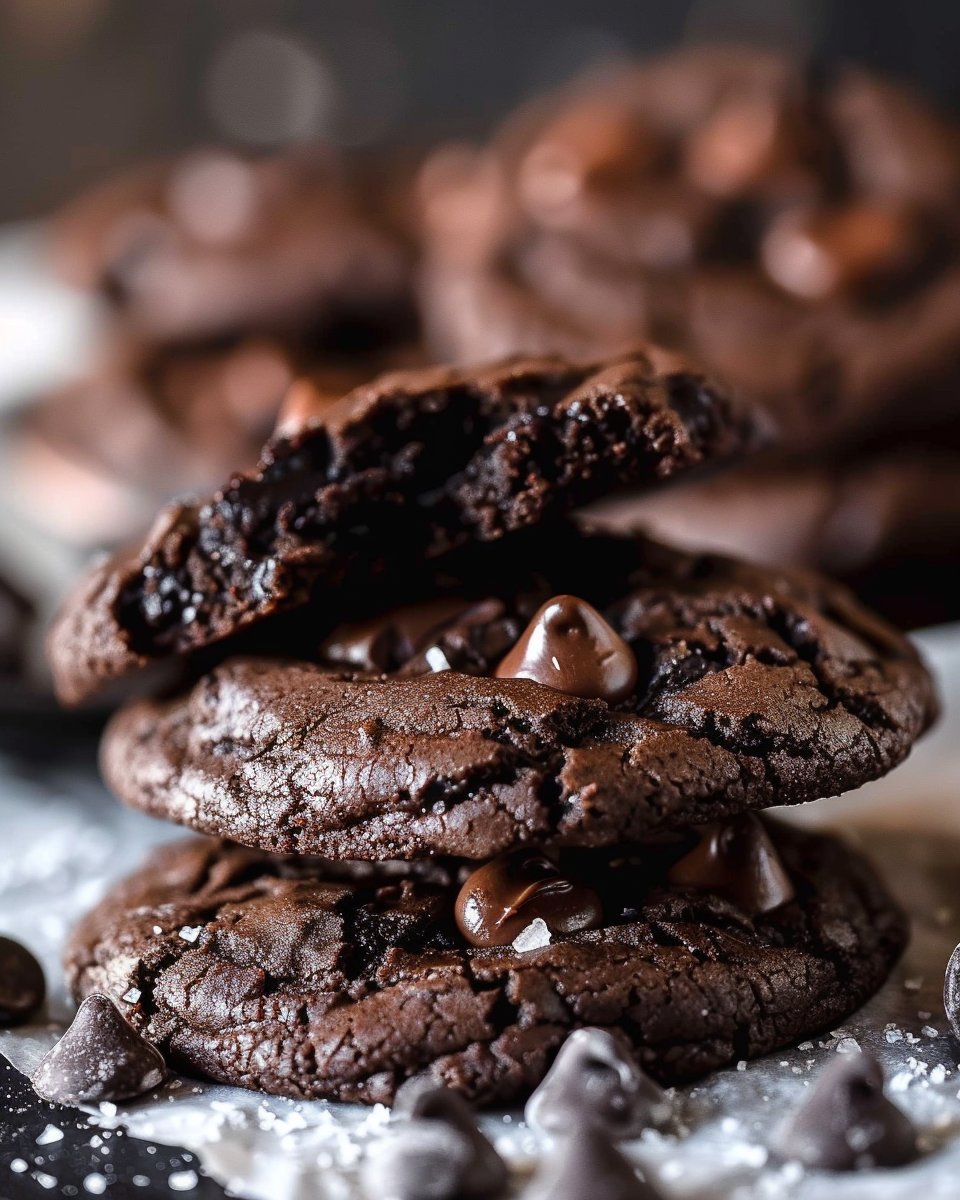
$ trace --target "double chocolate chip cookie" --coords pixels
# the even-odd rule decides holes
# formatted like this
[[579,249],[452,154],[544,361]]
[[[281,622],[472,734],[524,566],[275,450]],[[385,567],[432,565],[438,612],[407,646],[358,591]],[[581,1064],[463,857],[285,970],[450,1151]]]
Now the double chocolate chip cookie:
[[[724,862],[731,893],[689,859],[693,836],[660,846],[543,859],[523,852],[495,871],[436,863],[359,864],[280,859],[208,841],[187,841],[163,849],[78,925],[67,951],[67,974],[74,993],[131,997],[121,1008],[179,1070],[294,1097],[390,1103],[403,1079],[424,1071],[484,1104],[509,1101],[535,1087],[570,1029],[593,1024],[626,1030],[642,1065],[663,1082],[676,1083],[834,1025],[876,990],[905,944],[905,923],[864,861],[831,839],[752,821],[743,837],[761,841],[762,859],[750,873],[736,855]],[[458,891],[483,909],[481,937],[464,920]],[[541,935],[524,942],[518,932],[533,925]],[[497,927],[496,916],[512,908],[517,916]],[[779,876],[775,893],[766,886],[771,870]]]
[[899,762],[936,714],[932,684],[904,638],[827,581],[669,549],[640,536],[599,535],[571,522],[570,511],[622,487],[648,488],[749,449],[759,424],[716,385],[675,357],[652,349],[586,365],[555,358],[392,374],[333,403],[308,382],[295,385],[258,466],[205,499],[166,510],[142,547],[97,566],[67,603],[50,641],[60,692],[74,702],[121,678],[149,693],[157,665],[175,672],[165,692],[130,701],[110,722],[101,748],[105,779],[122,800],[229,842],[196,841],[167,850],[103,901],[72,938],[67,965],[74,994],[106,993],[176,1067],[292,1096],[389,1101],[404,1078],[425,1071],[482,1102],[508,1100],[537,1084],[567,1031],[588,1024],[622,1029],[659,1080],[681,1081],[836,1023],[878,987],[904,943],[903,920],[867,867],[835,841],[769,826],[749,810],[827,796],[880,775]]

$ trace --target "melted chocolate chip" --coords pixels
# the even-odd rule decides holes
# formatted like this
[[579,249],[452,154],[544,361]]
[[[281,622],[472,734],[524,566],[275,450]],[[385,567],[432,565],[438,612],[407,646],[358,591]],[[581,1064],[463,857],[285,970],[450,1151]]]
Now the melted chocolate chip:
[[821,1074],[806,1101],[787,1121],[777,1136],[777,1148],[784,1157],[801,1161],[808,1167],[837,1171],[848,1171],[873,1167],[892,1167],[908,1163],[917,1157],[916,1131],[907,1116],[883,1095],[883,1069],[874,1057],[862,1053],[837,1055]]
[[565,874],[544,854],[530,849],[521,849],[501,855],[471,873],[458,894],[455,907],[456,923],[469,944],[483,948],[510,945],[537,917],[544,922],[551,934],[567,935],[601,926],[603,922],[603,908],[599,897],[592,889]]
[[523,1194],[523,1200],[659,1200],[661,1194],[649,1183],[641,1179],[636,1171],[610,1141],[594,1126],[586,1125],[564,1139],[554,1154],[548,1156],[529,1187]]
[[600,698],[611,704],[621,701],[634,690],[637,680],[637,663],[631,648],[590,604],[575,596],[563,595],[552,598],[539,609],[517,643],[501,662],[495,673],[497,678],[525,678],[566,693],[587,698]]
[[31,1081],[38,1095],[46,1101],[68,1105],[130,1099],[159,1085],[165,1075],[165,1063],[159,1052],[126,1021],[112,1001],[104,995],[94,993],[82,1003],[72,1023],[60,1040],[41,1061]]
[[951,955],[945,972],[944,989],[944,1005],[946,1014],[955,1037],[960,1041],[960,945],[957,945]]
[[24,1020],[39,1008],[45,996],[45,979],[41,966],[33,955],[22,945],[9,937],[0,937],[0,1025],[12,1025]]
[[727,898],[750,914],[760,914],[774,909],[794,898],[793,885],[763,824],[756,816],[746,814],[725,822],[704,827],[697,845],[671,867],[668,877],[671,883],[713,892]]
[[359,623],[339,627],[319,648],[320,658],[327,663],[375,673],[401,672],[406,675],[424,674],[449,669],[471,674],[484,674],[516,638],[516,622],[505,618],[505,605],[495,598],[473,603],[461,598],[448,597],[401,607],[383,616]]
[[638,1137],[646,1128],[663,1126],[671,1115],[671,1105],[662,1089],[639,1068],[625,1040],[607,1030],[596,1028],[576,1030],[567,1038],[551,1068],[526,1105],[525,1118],[531,1126],[545,1133],[562,1134],[572,1133],[586,1125],[594,1126],[616,1140]]

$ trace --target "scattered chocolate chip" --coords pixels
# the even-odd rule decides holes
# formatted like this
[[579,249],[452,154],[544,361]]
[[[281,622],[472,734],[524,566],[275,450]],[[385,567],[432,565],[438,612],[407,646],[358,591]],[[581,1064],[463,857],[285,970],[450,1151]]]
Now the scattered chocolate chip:
[[793,899],[795,893],[792,883],[762,822],[753,814],[745,814],[728,821],[703,827],[696,847],[673,865],[668,876],[671,883],[713,892],[730,900],[751,915],[770,911]]
[[883,1069],[873,1056],[863,1053],[839,1054],[821,1073],[811,1093],[801,1107],[790,1116],[778,1134],[775,1147],[785,1158],[797,1160],[812,1168],[836,1171],[848,1171],[876,1167],[894,1167],[913,1161],[918,1155],[916,1132],[909,1118],[883,1094]]
[[419,1077],[408,1081],[398,1090],[393,1116],[400,1119],[390,1136],[370,1159],[363,1178],[366,1194],[373,1200],[454,1200],[496,1196],[502,1193],[507,1181],[506,1166],[489,1141],[479,1130],[467,1104],[459,1095],[427,1078]]
[[548,1157],[523,1195],[523,1200],[661,1200],[658,1190],[640,1178],[636,1171],[612,1143],[595,1126],[585,1125],[562,1141],[555,1153]]
[[951,955],[945,972],[944,989],[944,1005],[946,1014],[952,1030],[955,1037],[960,1041],[960,945],[957,945]]
[[560,595],[546,602],[537,612],[517,643],[501,662],[495,673],[497,678],[525,678],[566,693],[587,698],[600,698],[611,704],[621,701],[634,690],[637,680],[637,662],[630,647],[589,603],[574,596]]
[[23,1021],[38,1009],[44,1000],[46,988],[44,975],[40,964],[29,950],[11,938],[0,936],[0,1025],[12,1025]]
[[624,1039],[608,1030],[589,1028],[575,1031],[567,1038],[551,1068],[526,1105],[525,1118],[530,1125],[544,1133],[570,1134],[586,1125],[595,1126],[613,1139],[626,1139],[638,1136],[647,1128],[664,1126],[671,1114],[671,1104],[663,1090],[639,1068]]
[[71,1025],[60,1040],[40,1063],[31,1081],[38,1095],[49,1102],[72,1105],[129,1099],[159,1085],[165,1075],[165,1063],[159,1052],[126,1021],[109,997],[94,993],[82,1003]]
[[527,848],[503,854],[473,871],[462,886],[455,903],[456,922],[463,935],[472,945],[484,948],[509,945],[536,919],[542,919],[551,934],[565,935],[600,927],[604,921],[601,900],[592,889],[562,873],[553,861],[538,851]]

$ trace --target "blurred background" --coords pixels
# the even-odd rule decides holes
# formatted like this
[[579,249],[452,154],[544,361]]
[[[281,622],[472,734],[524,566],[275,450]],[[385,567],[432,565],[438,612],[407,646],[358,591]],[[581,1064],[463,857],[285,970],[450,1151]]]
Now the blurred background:
[[254,147],[275,144],[292,137],[321,136],[347,146],[423,145],[440,136],[482,133],[518,102],[559,83],[591,63],[657,51],[696,38],[747,39],[798,51],[859,62],[916,85],[949,108],[960,103],[955,51],[960,33],[960,7],[942,0],[675,0],[670,4],[647,0],[449,0],[445,3],[405,0],[152,0],[0,0],[0,150],[7,165],[0,178],[0,219],[34,218],[107,172],[152,155],[224,138]]

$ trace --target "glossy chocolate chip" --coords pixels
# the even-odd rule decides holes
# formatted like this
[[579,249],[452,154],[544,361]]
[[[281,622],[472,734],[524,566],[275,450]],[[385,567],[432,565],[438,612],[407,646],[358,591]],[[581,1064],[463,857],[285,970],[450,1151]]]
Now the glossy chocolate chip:
[[45,997],[45,978],[40,964],[28,949],[13,939],[3,936],[0,940],[0,1025],[12,1025],[23,1021],[38,1010]]
[[754,915],[770,911],[793,899],[795,893],[792,883],[762,822],[751,813],[724,822],[704,827],[694,848],[672,866],[668,876],[671,883],[716,893],[736,904],[746,912]]
[[920,252],[919,237],[912,219],[901,211],[878,205],[857,205],[836,212],[820,213],[791,212],[786,214],[772,226],[762,242],[762,258],[767,274],[786,291],[805,300],[821,301],[877,278],[910,266]]
[[898,1166],[913,1161],[918,1155],[916,1131],[908,1117],[883,1094],[883,1069],[872,1055],[856,1052],[851,1054],[838,1054],[822,1072],[805,1102],[785,1123],[776,1138],[776,1149],[786,1158],[799,1161],[808,1167],[836,1171]]
[[522,1193],[522,1200],[660,1200],[661,1194],[654,1186],[640,1177],[635,1169],[600,1130],[590,1125],[586,1125],[564,1138],[554,1152],[547,1156],[528,1189]]
[[603,910],[599,896],[589,887],[561,872],[554,862],[545,855],[533,849],[521,849],[501,855],[471,873],[458,894],[455,906],[456,923],[466,940],[476,947],[506,946],[512,943],[539,918],[551,934],[567,935],[602,926]]
[[42,1060],[32,1078],[34,1089],[43,1100],[66,1105],[128,1100],[158,1086],[165,1075],[165,1063],[159,1052],[126,1021],[112,1001],[104,995],[94,993],[82,1003],[72,1023],[60,1040]]
[[637,1138],[646,1128],[663,1126],[671,1116],[671,1104],[663,1090],[640,1069],[624,1038],[604,1029],[588,1028],[575,1031],[566,1040],[547,1074],[526,1105],[524,1117],[533,1128],[552,1135],[572,1133],[588,1124],[600,1129],[613,1139]]
[[443,628],[470,607],[465,600],[457,598],[440,598],[432,601],[402,607],[367,621],[341,626],[320,646],[320,657],[325,661],[362,670],[382,673],[394,670],[416,653],[422,640],[439,628]]
[[637,663],[631,648],[590,604],[574,595],[560,595],[546,602],[537,612],[516,644],[501,662],[495,673],[497,678],[526,678],[565,693],[586,698],[600,698],[611,704],[621,701],[633,691],[637,681]]
[[960,944],[954,950],[951,955],[946,968],[943,994],[945,1011],[953,1033],[956,1039],[960,1040]]
[[489,1141],[480,1131],[470,1108],[460,1096],[429,1078],[419,1077],[407,1081],[398,1091],[393,1113],[396,1122],[387,1141],[373,1158],[364,1178],[365,1188],[371,1199],[422,1200],[427,1197],[443,1200],[501,1195],[507,1181],[506,1166]]

